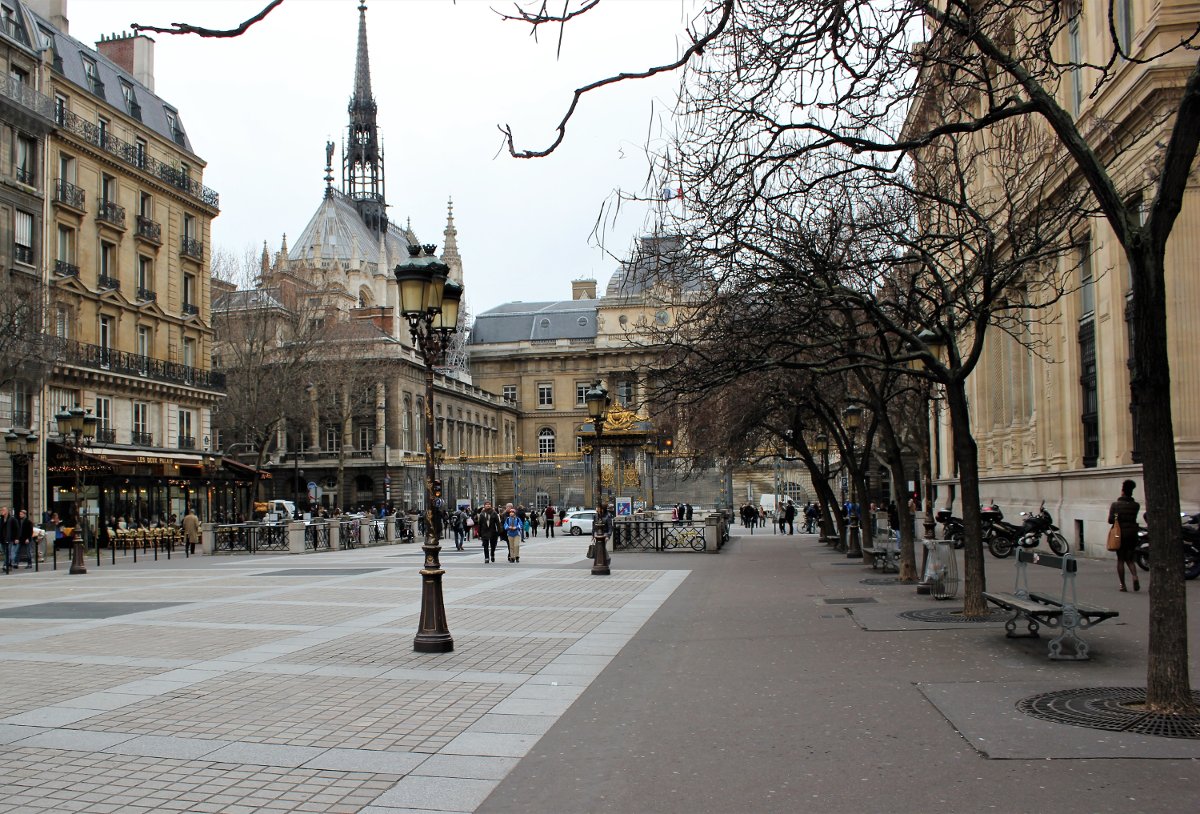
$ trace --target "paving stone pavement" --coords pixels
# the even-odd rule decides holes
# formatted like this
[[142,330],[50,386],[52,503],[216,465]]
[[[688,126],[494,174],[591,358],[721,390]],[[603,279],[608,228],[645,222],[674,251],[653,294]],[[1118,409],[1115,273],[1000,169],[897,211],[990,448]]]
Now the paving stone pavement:
[[411,647],[419,610],[421,550],[411,544],[304,556],[209,557],[91,566],[88,575],[69,576],[64,568],[7,576],[0,586],[0,703],[0,743],[5,744],[6,770],[0,778],[0,812],[330,812],[473,811],[686,578],[688,568],[615,571],[607,578],[591,578],[580,538],[528,539],[519,565],[483,563],[478,551],[443,550],[446,604],[456,647],[452,654],[416,654]]

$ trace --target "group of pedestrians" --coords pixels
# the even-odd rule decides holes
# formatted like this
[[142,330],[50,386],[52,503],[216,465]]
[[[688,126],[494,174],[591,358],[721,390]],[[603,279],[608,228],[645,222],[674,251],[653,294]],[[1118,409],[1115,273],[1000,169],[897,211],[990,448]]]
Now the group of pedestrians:
[[24,560],[29,568],[33,568],[35,530],[32,520],[28,517],[25,508],[15,512],[13,507],[0,507],[0,539],[4,552],[4,574],[19,567],[19,563]]
[[451,513],[443,525],[453,536],[456,550],[463,551],[467,542],[473,538],[482,541],[485,562],[494,562],[495,547],[502,537],[507,543],[509,562],[519,562],[520,543],[532,536],[536,538],[541,530],[548,537],[556,537],[555,528],[567,516],[565,507],[556,509],[552,504],[541,509],[527,508],[522,504],[507,503],[500,511],[489,501],[485,501],[482,507],[477,509],[468,505],[461,506]]

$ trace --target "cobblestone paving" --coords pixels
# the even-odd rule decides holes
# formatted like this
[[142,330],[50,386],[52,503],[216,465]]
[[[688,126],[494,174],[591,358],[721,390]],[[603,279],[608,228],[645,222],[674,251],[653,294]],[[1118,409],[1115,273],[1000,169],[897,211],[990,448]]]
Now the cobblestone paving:
[[400,779],[400,775],[257,766],[100,754],[84,755],[78,752],[14,747],[6,752],[0,812],[84,812],[88,814],[157,814],[161,812],[223,812],[227,814],[249,814],[253,812],[321,812],[336,814],[357,812]]
[[[0,625],[0,739],[7,759],[0,777],[0,814],[198,812],[346,812],[471,811],[565,709],[686,575],[686,571],[618,571],[598,582],[589,575],[579,539],[526,541],[520,567],[486,566],[455,553],[443,558],[447,612],[455,646],[451,653],[414,653],[413,645],[421,597],[419,548],[394,546],[305,556],[211,557],[98,567],[82,577],[47,571],[8,578],[0,607],[49,601],[175,601],[184,605],[142,611],[135,617],[76,620],[10,619]],[[283,568],[386,569],[357,574],[268,575]]]
[[219,629],[199,629],[142,625],[116,624],[105,627],[103,636],[92,630],[64,633],[21,645],[11,645],[12,649],[43,653],[106,655],[115,652],[136,657],[183,658],[202,653],[212,657],[255,645],[274,641],[288,634],[274,631],[254,631]]
[[19,661],[0,661],[0,718],[77,697],[81,688],[96,692],[136,679],[149,677],[161,671],[157,669],[103,664],[77,664],[23,660]]

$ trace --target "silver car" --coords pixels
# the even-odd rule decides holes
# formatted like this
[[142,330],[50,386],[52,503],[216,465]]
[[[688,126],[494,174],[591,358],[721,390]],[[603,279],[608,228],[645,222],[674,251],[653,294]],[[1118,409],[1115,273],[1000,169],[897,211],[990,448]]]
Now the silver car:
[[562,522],[561,527],[563,532],[578,536],[592,533],[596,512],[595,510],[583,510],[569,513]]

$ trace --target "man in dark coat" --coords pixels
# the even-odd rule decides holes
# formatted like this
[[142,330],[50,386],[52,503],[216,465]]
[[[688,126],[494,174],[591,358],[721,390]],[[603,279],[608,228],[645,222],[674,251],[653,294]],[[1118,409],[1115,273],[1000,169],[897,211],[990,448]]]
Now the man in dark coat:
[[478,522],[478,533],[483,545],[485,562],[494,562],[494,554],[498,538],[501,532],[501,521],[498,513],[493,507],[491,501],[485,501],[483,509],[479,513]]
[[0,544],[4,551],[4,572],[9,573],[10,569],[16,566],[20,536],[20,526],[10,507],[0,507]]
[[790,498],[787,502],[785,510],[784,518],[787,525],[789,535],[794,534],[794,522],[796,514],[796,509],[794,504]]

